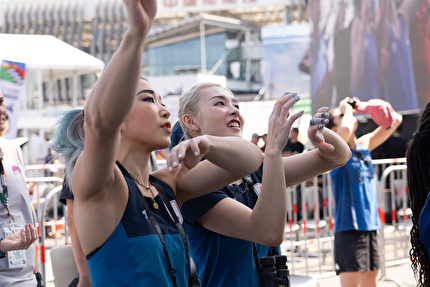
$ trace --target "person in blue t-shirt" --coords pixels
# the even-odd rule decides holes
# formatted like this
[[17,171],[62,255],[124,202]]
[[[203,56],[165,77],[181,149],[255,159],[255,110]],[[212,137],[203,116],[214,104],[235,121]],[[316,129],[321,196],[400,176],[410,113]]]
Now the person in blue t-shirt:
[[[197,274],[201,281],[202,286],[261,286],[257,270],[261,256],[267,256],[270,247],[278,246],[283,240],[287,211],[287,201],[286,188],[299,183],[345,163],[350,156],[349,148],[336,134],[324,128],[328,114],[328,108],[321,108],[311,121],[308,131],[308,137],[319,149],[289,157],[282,157],[282,152],[294,121],[301,116],[303,112],[291,113],[291,108],[300,98],[295,94],[287,93],[277,101],[269,119],[266,145],[263,164],[259,170],[206,195],[184,202],[181,210],[184,216],[190,245],[190,252],[196,267]],[[180,97],[178,117],[186,138],[194,138],[205,134],[237,138],[241,138],[244,122],[237,100],[230,90],[213,83],[203,83],[195,86]],[[253,252],[254,245],[258,254],[255,258]]]
[[[378,239],[377,230],[381,228],[378,212],[377,192],[376,179],[370,151],[383,143],[395,131],[402,121],[402,116],[394,111],[390,106],[390,113],[385,113],[386,109],[381,109],[376,105],[369,108],[367,112],[380,121],[386,116],[392,119],[387,128],[379,126],[374,131],[357,138],[355,134],[358,124],[354,115],[355,109],[359,109],[360,101],[358,100],[354,109],[353,104],[349,104],[350,98],[347,98],[340,102],[339,107],[332,111],[328,126],[345,140],[351,150],[352,156],[345,165],[334,170],[330,173],[335,204],[335,242],[334,246],[335,264],[335,271],[340,276],[341,286],[377,286],[377,277],[379,268]],[[381,105],[389,105],[387,102],[381,101]]]
[[53,148],[64,159],[67,182],[74,195],[75,226],[82,249],[86,257],[91,279],[91,286],[187,286],[190,279],[188,251],[179,208],[182,202],[205,194],[258,169],[263,159],[263,155],[257,146],[244,139],[209,136],[202,136],[182,143],[170,151],[167,160],[167,167],[151,172],[148,164],[152,151],[169,147],[170,143],[171,125],[169,121],[170,112],[166,109],[159,95],[148,82],[140,77],[141,66],[145,40],[157,11],[157,0],[124,0],[129,22],[129,26],[118,49],[94,86],[83,110],[71,110],[63,116],[54,135]]
[[430,196],[429,198],[430,187],[430,101],[425,108],[418,123],[416,131],[413,135],[413,139],[409,140],[407,151],[407,169],[408,193],[412,214],[411,243],[411,249],[409,253],[411,260],[411,265],[417,280],[417,286],[428,286],[430,282],[430,260],[429,256],[430,252]]

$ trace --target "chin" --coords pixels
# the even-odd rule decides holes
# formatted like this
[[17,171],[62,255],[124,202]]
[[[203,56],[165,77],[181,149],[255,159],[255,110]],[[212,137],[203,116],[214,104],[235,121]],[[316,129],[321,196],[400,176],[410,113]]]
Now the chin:
[[169,148],[171,143],[170,138],[169,139],[169,140],[163,143],[160,143],[160,147],[157,149],[164,149]]

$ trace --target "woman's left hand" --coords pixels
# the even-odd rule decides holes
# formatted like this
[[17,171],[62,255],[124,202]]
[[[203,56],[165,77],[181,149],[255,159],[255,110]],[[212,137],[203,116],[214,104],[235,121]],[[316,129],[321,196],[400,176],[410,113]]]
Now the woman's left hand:
[[320,108],[310,121],[310,124],[308,130],[308,137],[314,146],[319,149],[326,150],[334,151],[334,146],[326,142],[323,134],[323,130],[328,122],[329,108],[325,107]]
[[190,169],[194,168],[201,160],[208,151],[210,146],[210,142],[206,136],[200,136],[192,139],[187,140],[180,143],[172,149],[167,157],[167,166],[170,171],[174,171],[176,168],[175,179],[176,181],[180,181]]

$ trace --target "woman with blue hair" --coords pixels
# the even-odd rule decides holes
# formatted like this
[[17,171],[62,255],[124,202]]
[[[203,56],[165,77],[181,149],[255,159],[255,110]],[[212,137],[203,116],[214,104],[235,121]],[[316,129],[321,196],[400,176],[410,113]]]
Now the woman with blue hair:
[[203,136],[184,142],[172,149],[167,159],[167,167],[150,173],[148,162],[152,151],[169,147],[170,143],[171,125],[169,121],[170,112],[165,108],[159,95],[147,81],[140,78],[141,63],[145,40],[157,10],[157,0],[123,0],[129,19],[129,26],[121,44],[92,90],[84,111],[74,110],[67,113],[59,124],[53,144],[55,151],[63,156],[69,184],[74,194],[75,225],[83,251],[86,256],[91,278],[91,286],[190,286],[190,266],[188,258],[188,245],[182,225],[182,217],[178,209],[183,201],[205,194],[258,169],[263,157],[259,148],[247,141],[237,138],[224,138],[212,136]]

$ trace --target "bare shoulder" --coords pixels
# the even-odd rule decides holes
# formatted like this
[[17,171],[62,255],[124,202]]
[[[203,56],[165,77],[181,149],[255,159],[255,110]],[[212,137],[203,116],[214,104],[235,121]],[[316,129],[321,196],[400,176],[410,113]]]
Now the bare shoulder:
[[176,184],[177,184],[174,178],[175,172],[175,170],[171,172],[166,168],[161,168],[151,173],[151,175],[163,181],[170,186],[170,187],[174,192],[176,195]]

